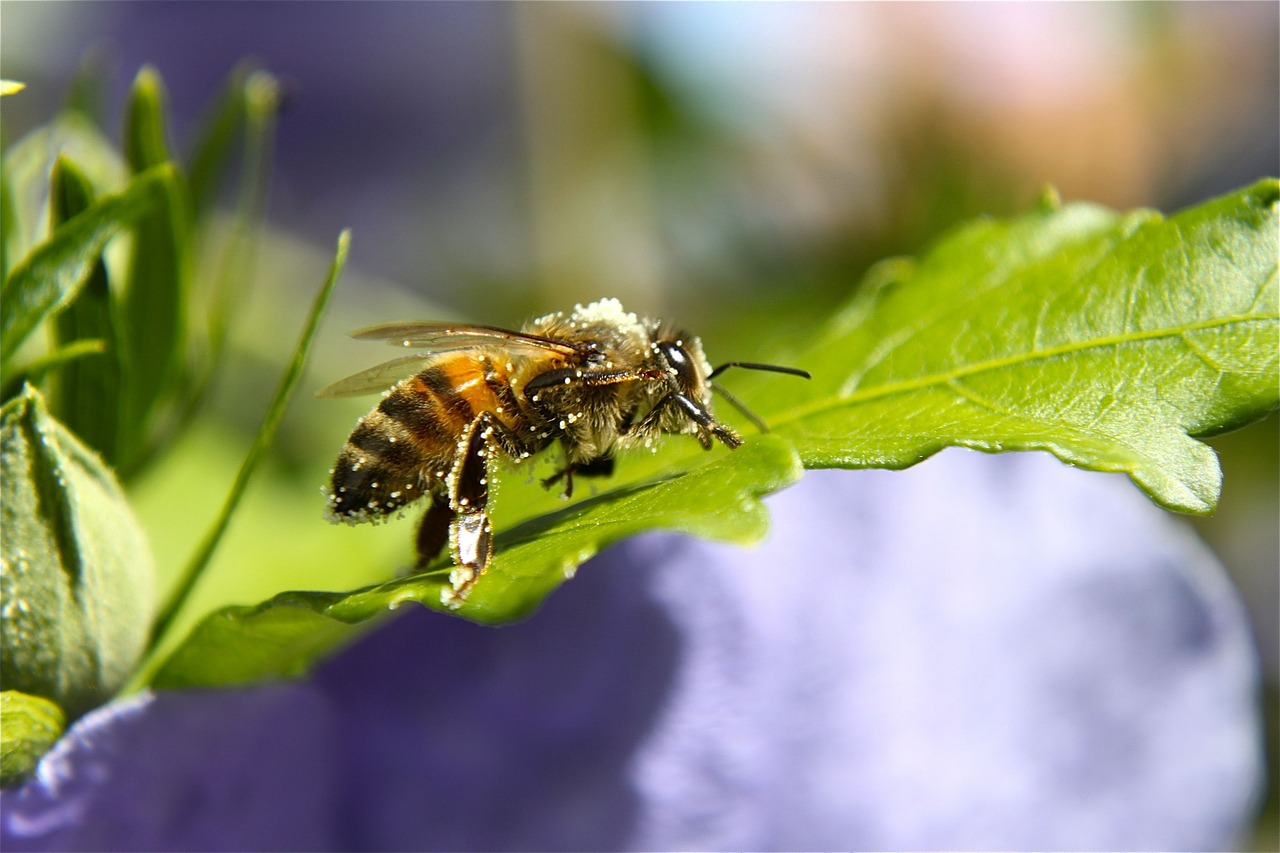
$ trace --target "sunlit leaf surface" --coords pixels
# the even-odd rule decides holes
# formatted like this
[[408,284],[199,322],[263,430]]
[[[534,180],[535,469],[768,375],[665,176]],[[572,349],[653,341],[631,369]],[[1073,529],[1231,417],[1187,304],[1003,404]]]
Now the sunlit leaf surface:
[[[742,449],[663,468],[664,459],[628,468],[599,495],[500,529],[498,557],[457,614],[476,621],[498,623],[526,616],[582,562],[610,542],[651,529],[669,529],[745,543],[763,536],[766,514],[757,499],[798,477],[797,456],[808,467],[906,467],[949,445],[989,451],[1045,449],[1074,465],[1104,471],[1125,471],[1161,505],[1189,512],[1208,512],[1217,500],[1221,476],[1214,453],[1196,439],[1254,420],[1277,405],[1277,183],[1267,181],[1167,219],[1151,211],[1120,214],[1094,205],[1049,205],[1012,220],[982,220],[960,229],[917,262],[896,259],[874,268],[849,305],[782,361],[811,370],[815,379],[778,388],[777,377],[743,376],[741,396],[774,427],[774,435],[753,438]],[[155,685],[235,684],[304,671],[309,661],[349,636],[348,626],[410,601],[439,609],[448,566],[437,571],[347,593],[288,592],[255,607],[227,608],[208,617],[160,668]]]
[[1123,214],[1084,204],[1044,210],[1011,220],[978,221],[945,240],[917,264],[899,261],[887,263],[800,362],[816,374],[813,385],[796,390],[801,402],[770,418],[777,432],[793,441],[809,467],[906,467],[949,445],[992,451],[1047,449],[1069,463],[1094,470],[1127,472],[1160,505],[1183,512],[1206,513],[1216,505],[1221,477],[1215,453],[1192,436],[1212,435],[1262,416],[1277,404],[1277,183],[1270,180],[1166,219],[1149,210]]

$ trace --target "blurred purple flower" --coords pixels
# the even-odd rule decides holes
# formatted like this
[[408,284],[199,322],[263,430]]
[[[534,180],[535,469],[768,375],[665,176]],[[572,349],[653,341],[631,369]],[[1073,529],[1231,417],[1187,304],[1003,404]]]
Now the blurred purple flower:
[[494,631],[421,611],[404,614],[329,661],[303,683],[234,691],[170,693],[121,702],[81,720],[24,787],[2,793],[4,850],[135,849],[1226,849],[1247,822],[1260,781],[1260,733],[1253,654],[1240,608],[1216,564],[1184,526],[1140,497],[1122,478],[1079,472],[1041,455],[984,456],[953,450],[908,472],[817,472],[771,501],[775,530],[764,547],[750,551],[667,536],[634,539],[597,558],[526,623]]

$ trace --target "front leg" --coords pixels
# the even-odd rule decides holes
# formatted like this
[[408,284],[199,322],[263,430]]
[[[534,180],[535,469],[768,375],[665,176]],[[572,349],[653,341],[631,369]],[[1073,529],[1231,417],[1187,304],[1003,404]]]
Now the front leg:
[[731,449],[735,449],[743,445],[743,440],[733,429],[716,421],[702,405],[684,394],[673,391],[659,400],[642,420],[631,429],[643,436],[648,431],[660,429],[662,413],[669,406],[673,405],[682,410],[686,416],[696,424],[699,429],[697,437],[704,449],[711,449],[713,436]]
[[578,385],[594,387],[638,381],[667,381],[668,375],[665,370],[655,368],[649,369],[598,369],[561,368],[543,372],[532,378],[525,384],[523,393],[530,402],[537,402],[534,398],[538,391],[568,385]]

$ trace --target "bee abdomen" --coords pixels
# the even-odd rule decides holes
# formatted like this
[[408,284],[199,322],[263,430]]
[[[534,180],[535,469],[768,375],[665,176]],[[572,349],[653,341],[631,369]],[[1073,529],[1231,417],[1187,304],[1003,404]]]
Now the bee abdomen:
[[392,514],[421,497],[430,489],[434,462],[398,423],[376,409],[363,418],[344,446],[333,470],[328,505],[330,519],[352,523],[376,519]]

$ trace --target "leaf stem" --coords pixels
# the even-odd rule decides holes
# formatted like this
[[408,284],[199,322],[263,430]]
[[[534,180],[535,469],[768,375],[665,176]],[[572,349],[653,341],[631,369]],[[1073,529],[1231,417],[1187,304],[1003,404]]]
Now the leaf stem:
[[345,264],[349,247],[350,231],[344,230],[338,238],[336,252],[326,280],[314,301],[298,345],[253,443],[240,468],[217,519],[183,573],[168,601],[161,610],[152,629],[149,646],[154,651],[193,591],[201,575],[210,562],[255,469],[273,439],[288,403],[301,378],[307,356],[331,294]]

